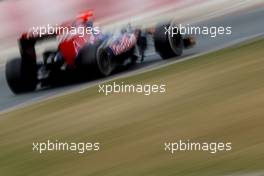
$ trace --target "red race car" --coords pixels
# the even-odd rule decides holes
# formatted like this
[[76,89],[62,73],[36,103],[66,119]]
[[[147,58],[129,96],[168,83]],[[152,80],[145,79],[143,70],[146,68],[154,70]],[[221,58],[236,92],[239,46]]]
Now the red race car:
[[[145,51],[148,46],[149,40],[153,40],[156,52],[164,59],[168,59],[174,57],[182,55],[183,49],[191,47],[196,43],[193,37],[174,33],[173,23],[165,23],[148,29],[133,28],[130,24],[114,33],[102,33],[99,28],[94,26],[93,12],[89,11],[80,15],[72,21],[66,22],[58,26],[47,26],[46,30],[41,29],[35,30],[22,34],[18,41],[20,50],[20,57],[8,61],[6,65],[6,79],[11,90],[16,94],[36,90],[37,85],[40,84],[40,87],[57,84],[70,79],[83,79],[93,77],[101,77],[110,75],[116,68],[130,62],[131,64],[135,63],[139,60],[143,61]],[[42,57],[38,58],[35,49],[36,44],[49,39],[56,39],[58,42],[58,47],[54,50],[47,51],[42,54]]]

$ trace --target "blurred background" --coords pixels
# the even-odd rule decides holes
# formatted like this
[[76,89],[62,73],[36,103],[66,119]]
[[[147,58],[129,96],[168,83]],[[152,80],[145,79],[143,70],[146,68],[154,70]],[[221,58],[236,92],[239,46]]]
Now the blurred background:
[[[165,18],[172,18],[181,23],[200,23],[204,26],[221,25],[233,25],[233,35],[212,39],[208,36],[199,36],[197,46],[184,55],[183,58],[210,51],[232,44],[244,41],[246,37],[263,35],[264,0],[262,0],[109,0],[0,0],[0,121],[0,175],[25,175],[29,176],[42,175],[56,176],[61,175],[83,175],[110,176],[123,175],[130,176],[139,175],[150,176],[161,175],[187,175],[264,176],[263,164],[264,160],[263,122],[264,86],[263,76],[264,72],[263,52],[264,40],[255,41],[220,51],[139,75],[117,80],[133,84],[143,83],[151,85],[156,84],[167,84],[167,94],[149,96],[148,98],[139,94],[114,94],[107,97],[99,95],[97,87],[85,88],[100,84],[101,80],[74,87],[72,86],[45,90],[18,96],[14,96],[10,91],[5,81],[5,60],[18,52],[17,39],[21,33],[35,26],[41,26],[49,24],[59,24],[64,21],[75,17],[78,13],[90,9],[94,10],[96,22],[104,28],[120,25],[129,22],[146,25],[153,23]],[[102,152],[95,154],[84,155],[80,156],[73,153],[61,152],[41,155],[31,152],[31,142],[42,142],[48,139],[53,141],[58,140],[74,142],[88,142],[93,139],[102,143]],[[206,142],[221,141],[234,143],[232,152],[213,155],[209,153],[195,152],[183,152],[173,156],[163,152],[163,142],[173,142],[179,139]],[[151,56],[154,61],[152,68],[169,62]],[[13,110],[33,103],[35,105],[13,111]],[[64,94],[80,89],[85,89],[69,95]],[[58,95],[66,95],[54,99],[50,98]],[[45,102],[35,103],[44,99],[51,99]],[[148,69],[147,65],[140,70]]]
[[0,34],[0,64],[5,62],[6,58],[9,58],[13,53],[17,53],[17,39],[21,33],[35,26],[45,26],[48,24],[59,24],[66,20],[74,18],[77,14],[90,9],[94,10],[96,22],[98,22],[100,26],[112,26],[117,23],[124,23],[140,21],[144,24],[147,22],[151,23],[151,19],[166,18],[164,17],[181,19],[184,18],[200,18],[205,15],[208,16],[212,16],[216,13],[224,13],[228,10],[252,3],[252,4],[260,0],[253,1],[245,0],[235,0],[231,1],[225,0],[216,0],[212,1],[208,0],[132,0],[134,1],[126,0],[74,0],[76,1],[68,0],[2,0],[0,3],[0,19],[1,23]]
[[44,25],[51,24],[59,24],[64,21],[70,19],[74,17],[79,13],[88,9],[92,9],[94,10],[97,21],[104,21],[104,23],[108,23],[112,20],[118,20],[141,14],[145,12],[149,12],[154,10],[163,6],[167,6],[172,4],[180,6],[180,5],[192,2],[194,2],[189,0],[183,2],[183,0],[155,0],[157,1],[149,0],[133,0],[133,4],[128,0],[119,1],[113,0],[96,1],[94,0],[63,0],[65,1],[57,0],[11,0],[7,1],[0,1],[0,22],[1,20],[0,36],[1,46],[4,47],[8,41],[12,42],[22,31],[26,31],[34,26]]

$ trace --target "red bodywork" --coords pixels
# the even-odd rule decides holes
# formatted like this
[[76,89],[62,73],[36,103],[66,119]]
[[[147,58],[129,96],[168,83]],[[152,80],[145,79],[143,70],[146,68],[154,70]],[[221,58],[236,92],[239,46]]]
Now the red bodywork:
[[[88,43],[92,43],[99,38],[100,35],[96,35],[92,33],[83,32],[82,34],[74,32],[76,33],[69,32],[70,30],[75,29],[82,28],[86,29],[86,24],[89,20],[93,21],[93,14],[90,10],[78,16],[73,20],[69,22],[64,23],[58,27],[55,33],[49,34],[42,34],[31,31],[32,32],[25,33],[20,37],[19,42],[21,55],[23,59],[36,59],[35,46],[36,42],[42,40],[44,40],[48,38],[52,38],[56,37],[59,43],[58,49],[59,51],[62,55],[66,63],[68,64],[69,68],[74,68],[75,64],[75,60],[81,48]],[[67,33],[65,33],[65,29],[69,29]]]
[[[58,34],[57,37],[58,42],[59,40],[59,44],[58,48],[64,59],[69,66],[72,67],[74,66],[75,60],[78,54],[80,49],[86,44],[89,42],[93,43],[92,42],[93,35],[92,34],[88,34],[82,35],[78,34],[76,35],[66,34],[62,32],[63,33]],[[78,28],[79,27],[86,27],[81,25],[77,26],[63,26],[62,24],[62,26],[67,28],[74,27]]]
[[[79,51],[85,44],[94,42],[95,36],[91,33],[75,34],[73,35],[69,34],[65,34],[64,31],[60,31],[60,32],[57,37],[60,43],[59,46],[59,50],[61,53],[63,57],[69,66],[72,67],[74,66],[75,60],[79,52]],[[74,28],[76,29],[81,28],[87,28],[86,24],[89,20],[93,20],[93,13],[92,11],[88,11],[86,12],[81,14],[77,16],[77,17],[74,21],[66,23],[61,25],[61,27],[65,27],[69,29],[73,27]]]

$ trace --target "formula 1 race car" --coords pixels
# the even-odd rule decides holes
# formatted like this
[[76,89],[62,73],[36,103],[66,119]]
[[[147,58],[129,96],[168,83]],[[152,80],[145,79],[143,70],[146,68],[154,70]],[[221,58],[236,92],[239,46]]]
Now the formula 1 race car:
[[[140,60],[143,61],[145,51],[148,46],[148,41],[150,37],[153,41],[156,52],[164,59],[168,59],[182,55],[183,49],[191,47],[195,44],[195,39],[190,36],[182,36],[181,34],[171,35],[167,30],[174,24],[170,23],[165,23],[149,28],[144,29],[138,28],[133,28],[130,24],[114,33],[103,33],[94,26],[93,12],[89,11],[80,15],[73,20],[56,27],[56,30],[37,31],[32,31],[22,34],[18,41],[20,50],[21,57],[9,60],[6,65],[6,79],[11,90],[16,94],[32,91],[36,90],[37,85],[44,87],[48,85],[52,85],[71,78],[78,79],[92,77],[100,77],[109,76],[117,68],[127,62],[136,63]],[[35,46],[39,42],[55,38],[58,42],[58,47],[54,50],[45,51],[41,57],[37,57]],[[86,29],[84,33],[76,32],[80,29]]]

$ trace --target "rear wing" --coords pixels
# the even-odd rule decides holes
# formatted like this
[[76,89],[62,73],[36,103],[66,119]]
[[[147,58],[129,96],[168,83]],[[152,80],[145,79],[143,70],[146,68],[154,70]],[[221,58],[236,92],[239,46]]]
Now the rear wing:
[[18,40],[19,49],[20,51],[21,57],[23,61],[31,61],[36,62],[36,55],[35,46],[37,42],[39,42],[50,39],[55,39],[57,35],[58,34],[43,34],[45,35],[36,34],[33,32],[29,32],[27,33],[23,33]]

